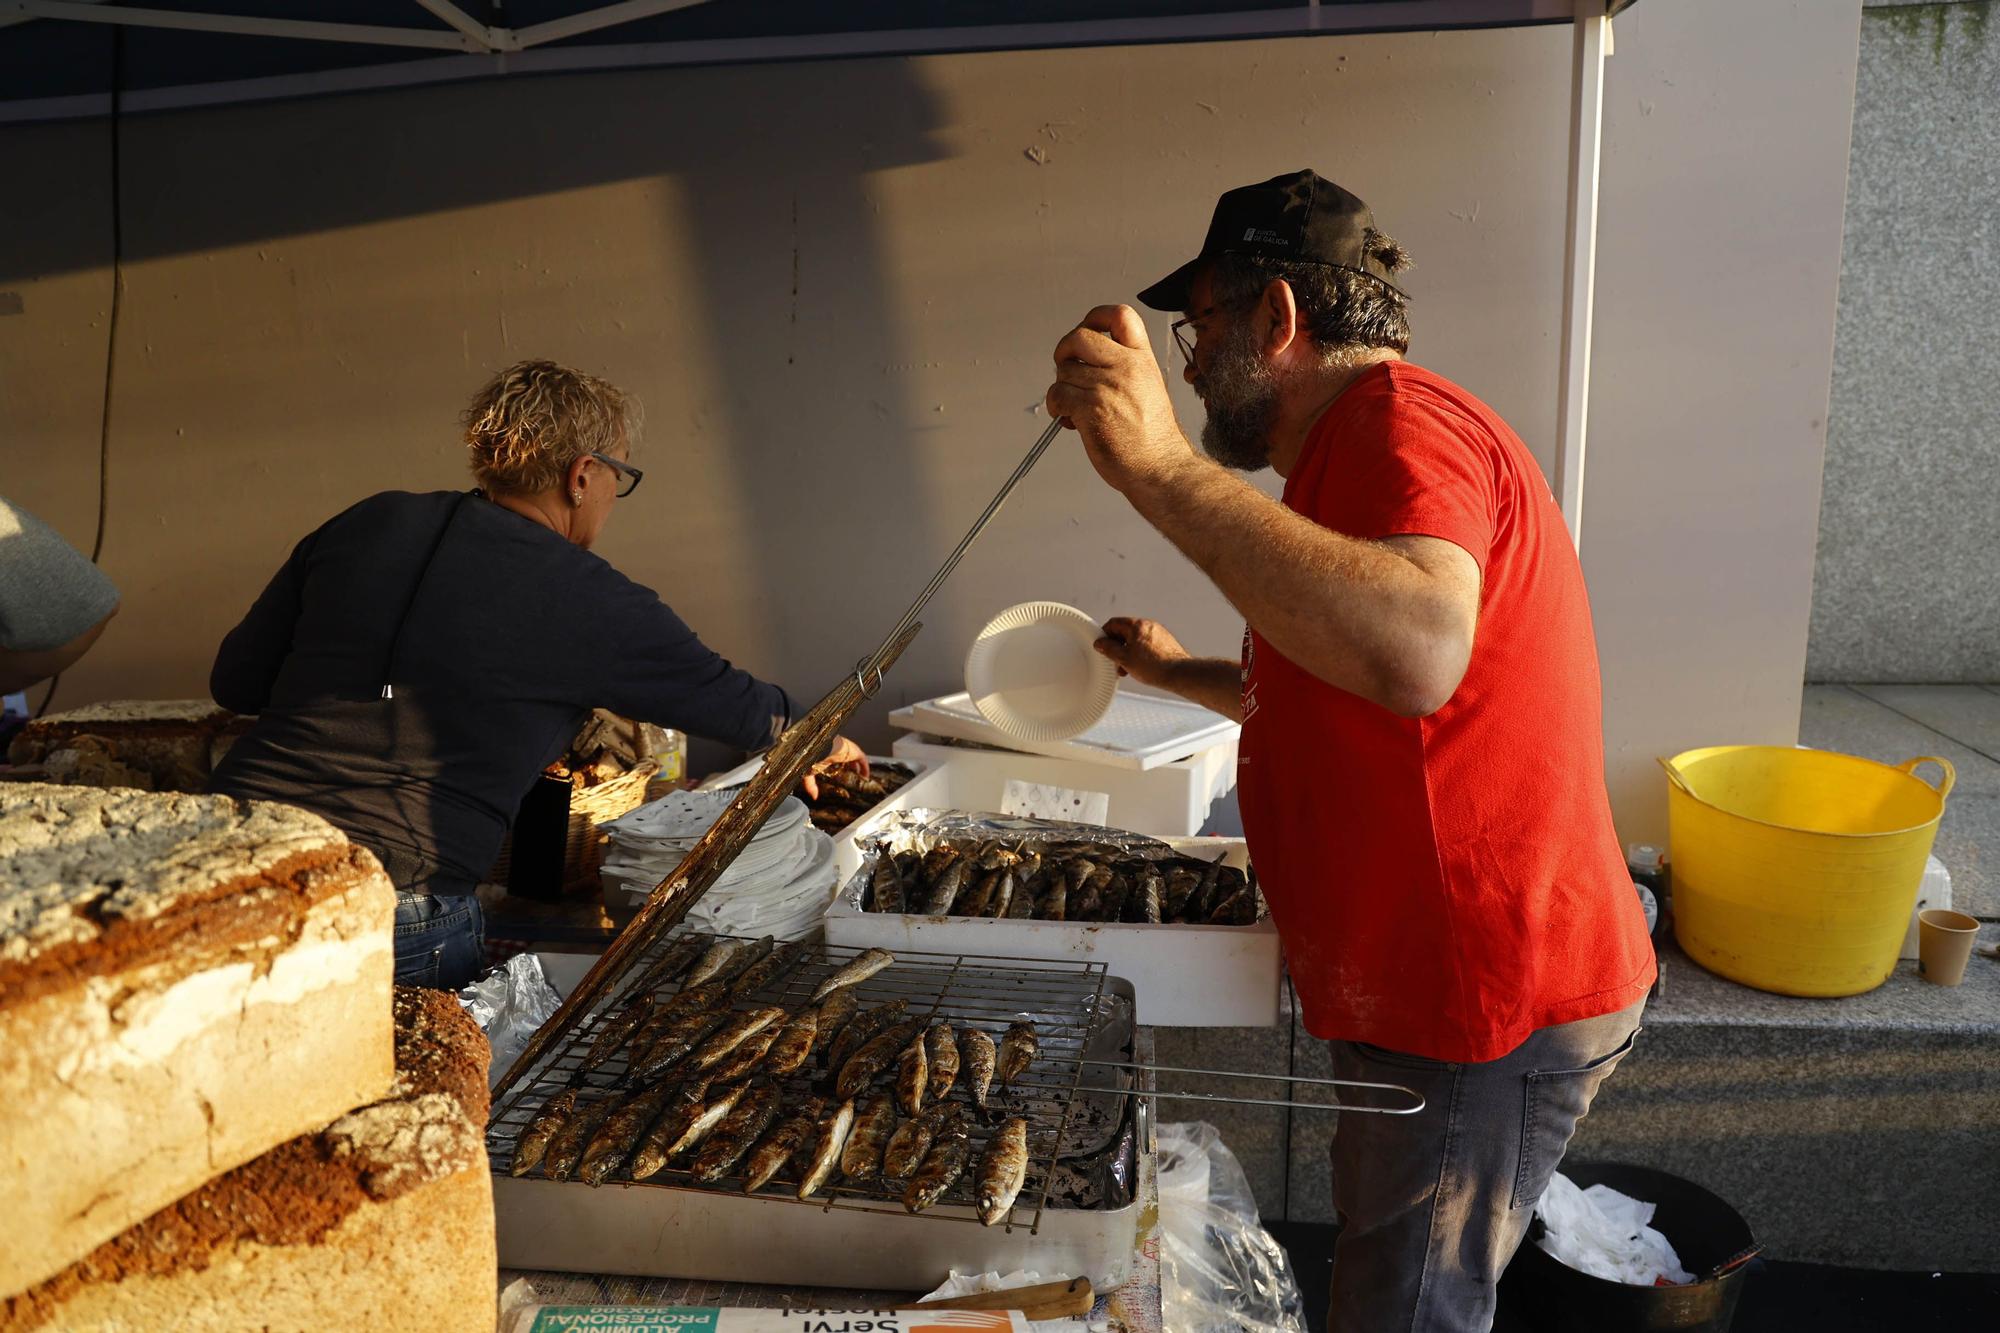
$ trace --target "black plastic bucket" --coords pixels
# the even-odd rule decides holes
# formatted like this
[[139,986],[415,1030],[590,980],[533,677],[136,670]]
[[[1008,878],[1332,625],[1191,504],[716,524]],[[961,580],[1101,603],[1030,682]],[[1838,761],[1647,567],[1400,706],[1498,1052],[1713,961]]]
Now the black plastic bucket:
[[1502,1279],[1500,1305],[1513,1323],[1544,1333],[1654,1333],[1667,1330],[1727,1333],[1747,1279],[1749,1262],[1760,1250],[1746,1221],[1726,1202],[1701,1186],[1662,1171],[1635,1165],[1564,1164],[1563,1173],[1583,1189],[1598,1183],[1657,1206],[1651,1225],[1672,1243],[1683,1267],[1697,1276],[1695,1282],[1674,1286],[1647,1287],[1608,1281],[1571,1268],[1539,1248],[1543,1225],[1538,1217]]

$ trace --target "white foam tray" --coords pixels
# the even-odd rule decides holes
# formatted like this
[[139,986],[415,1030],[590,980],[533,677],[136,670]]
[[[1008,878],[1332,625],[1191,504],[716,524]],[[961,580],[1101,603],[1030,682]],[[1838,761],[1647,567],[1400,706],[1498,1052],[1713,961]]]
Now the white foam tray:
[[1216,744],[1237,740],[1241,725],[1212,711],[1179,699],[1145,695],[1121,688],[1103,719],[1078,737],[1059,741],[1030,741],[1011,736],[986,721],[964,691],[892,711],[889,722],[902,730],[972,741],[1011,750],[1077,760],[1113,768],[1147,770],[1175,762]]
[[1233,737],[1210,746],[1182,760],[1145,770],[1120,769],[1090,762],[1002,750],[978,749],[932,743],[912,735],[896,739],[893,751],[898,762],[923,763],[948,772],[948,792],[905,804],[904,808],[921,807],[999,811],[1010,780],[1106,794],[1110,802],[1104,823],[1114,827],[1161,836],[1193,836],[1206,825],[1212,804],[1235,787],[1238,745]]
[[[1125,978],[1134,988],[1138,1023],[1149,1025],[1191,1027],[1270,1027],[1278,1023],[1283,962],[1277,929],[1268,917],[1251,926],[1161,925],[1000,919],[868,912],[860,906],[864,883],[858,878],[863,845],[824,921],[827,942],[831,945],[1102,962],[1111,976]],[[1248,848],[1241,838],[1169,838],[1162,840],[1203,860],[1222,854],[1228,865],[1248,870]]]

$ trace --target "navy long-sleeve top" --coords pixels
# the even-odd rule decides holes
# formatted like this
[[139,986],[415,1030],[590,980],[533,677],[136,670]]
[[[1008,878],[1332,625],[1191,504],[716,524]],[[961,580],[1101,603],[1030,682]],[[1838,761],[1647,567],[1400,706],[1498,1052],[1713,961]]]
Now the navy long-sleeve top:
[[416,859],[426,880],[476,882],[489,869],[521,799],[595,706],[751,750],[767,748],[788,723],[793,707],[784,692],[721,659],[654,593],[549,529],[474,494],[385,492],[364,500],[304,538],[220,648],[209,683],[217,704],[258,719],[216,768],[212,792],[287,802],[317,812],[366,846]]

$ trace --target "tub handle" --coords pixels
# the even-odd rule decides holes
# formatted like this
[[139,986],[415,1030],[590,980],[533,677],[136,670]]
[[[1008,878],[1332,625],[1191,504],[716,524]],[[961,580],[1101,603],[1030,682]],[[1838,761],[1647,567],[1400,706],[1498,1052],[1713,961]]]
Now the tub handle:
[[1955,785],[1956,777],[1955,767],[1949,760],[1935,756],[1920,756],[1894,766],[1899,770],[1914,777],[1918,776],[1914,770],[1926,764],[1936,764],[1943,774],[1940,782],[1932,784],[1919,777],[1918,781],[1925,781],[1935,787],[1941,800],[1948,796]]
[[[1657,761],[1665,772],[1670,782],[1691,798],[1699,800],[1685,776],[1676,766],[1671,759],[1664,757],[1657,757]],[[1922,761],[1912,761],[1913,764]]]

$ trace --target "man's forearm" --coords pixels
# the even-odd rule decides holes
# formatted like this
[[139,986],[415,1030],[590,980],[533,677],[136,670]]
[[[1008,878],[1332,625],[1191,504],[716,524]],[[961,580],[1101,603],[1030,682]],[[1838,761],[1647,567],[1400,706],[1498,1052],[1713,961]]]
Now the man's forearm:
[[1439,611],[1423,570],[1386,546],[1337,534],[1295,513],[1208,460],[1190,454],[1188,462],[1127,496],[1136,508],[1207,575],[1247,619],[1278,650],[1322,680],[1400,711],[1405,692],[1404,667],[1430,652]]
[[1157,684],[1188,700],[1238,722],[1242,722],[1241,703],[1241,668],[1238,662],[1217,658],[1187,658],[1173,664],[1167,676]]

